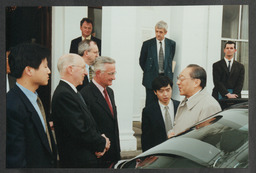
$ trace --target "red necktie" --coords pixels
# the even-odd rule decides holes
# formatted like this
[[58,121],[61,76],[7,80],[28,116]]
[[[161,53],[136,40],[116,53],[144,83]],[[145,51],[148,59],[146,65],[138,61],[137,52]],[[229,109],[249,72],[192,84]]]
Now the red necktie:
[[105,98],[105,99],[112,114],[113,115],[114,115],[112,106],[109,99],[108,94],[105,88],[103,91]]

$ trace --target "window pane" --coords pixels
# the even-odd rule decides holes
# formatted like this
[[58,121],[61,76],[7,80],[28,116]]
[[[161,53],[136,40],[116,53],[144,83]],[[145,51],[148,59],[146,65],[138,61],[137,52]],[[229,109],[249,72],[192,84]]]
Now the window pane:
[[245,76],[244,81],[243,90],[248,90],[248,83],[249,79],[248,72],[249,72],[248,67],[249,69],[248,65],[249,53],[248,47],[248,43],[246,42],[238,42],[237,45],[237,61],[243,64],[245,68]]
[[242,5],[242,12],[241,27],[241,39],[248,39],[248,5],[244,5],[243,7]]
[[226,5],[224,6],[223,7],[223,14],[222,31],[222,37],[227,38],[237,39],[238,35],[239,16],[239,6],[237,5]]

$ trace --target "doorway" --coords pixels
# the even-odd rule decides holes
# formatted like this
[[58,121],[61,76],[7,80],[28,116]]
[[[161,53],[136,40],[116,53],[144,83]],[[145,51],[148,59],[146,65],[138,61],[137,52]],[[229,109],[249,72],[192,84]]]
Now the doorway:
[[[52,11],[51,7],[40,7],[42,6],[34,7],[20,7],[15,6],[11,7],[7,7],[6,10],[6,51],[10,50],[10,48],[24,42],[31,42],[39,44],[44,46],[51,50],[51,35]],[[47,86],[40,86],[37,91],[41,99],[45,109],[45,111],[49,118],[50,113],[51,89],[51,76],[49,82]],[[51,68],[51,57],[48,63],[50,70]],[[10,88],[12,87],[14,86],[10,86]]]

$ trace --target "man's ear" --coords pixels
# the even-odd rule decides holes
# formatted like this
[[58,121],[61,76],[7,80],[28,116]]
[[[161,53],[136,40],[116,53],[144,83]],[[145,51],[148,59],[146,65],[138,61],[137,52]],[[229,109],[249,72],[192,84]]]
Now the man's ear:
[[154,91],[154,94],[157,95],[157,93],[158,92]]
[[71,65],[67,67],[66,66],[66,71],[68,74],[72,74],[73,73],[73,69]]
[[195,83],[196,88],[197,87],[200,86],[201,82],[201,80],[199,79],[194,79]]
[[28,76],[31,77],[35,69],[29,66],[26,66],[23,72],[24,73]]

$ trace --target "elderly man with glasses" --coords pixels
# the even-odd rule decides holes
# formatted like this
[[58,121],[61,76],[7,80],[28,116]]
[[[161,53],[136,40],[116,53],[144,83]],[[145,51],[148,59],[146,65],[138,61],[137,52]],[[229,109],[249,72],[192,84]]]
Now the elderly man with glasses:
[[181,95],[186,96],[180,104],[177,111],[174,122],[174,127],[169,133],[168,137],[170,137],[181,133],[192,126],[196,123],[222,110],[218,102],[207,92],[205,88],[206,84],[206,79],[207,79],[205,70],[199,66],[194,64],[190,64],[181,72],[178,78],[177,84]]
[[108,57],[101,56],[97,57],[93,66],[94,70],[94,76],[92,81],[80,91],[93,116],[96,122],[101,133],[103,133],[108,137],[111,142],[111,146],[104,156],[100,160],[100,167],[103,168],[111,167],[111,166],[120,159],[120,147],[119,134],[116,104],[115,106],[114,91],[108,86],[111,86],[116,74],[115,60]]

